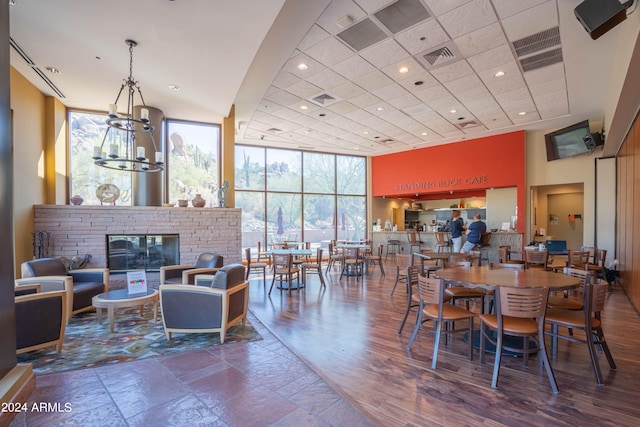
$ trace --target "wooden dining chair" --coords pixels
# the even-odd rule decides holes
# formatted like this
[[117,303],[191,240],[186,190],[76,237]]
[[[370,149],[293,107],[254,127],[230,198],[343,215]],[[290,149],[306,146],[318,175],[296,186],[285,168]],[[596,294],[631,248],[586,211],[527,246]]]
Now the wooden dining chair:
[[[558,389],[554,374],[550,364],[545,344],[545,315],[549,288],[542,288],[497,287],[495,291],[496,305],[496,314],[480,314],[480,364],[484,364],[486,344],[487,341],[496,346],[492,384],[493,389],[497,387],[503,349],[516,353],[523,354],[525,366],[527,365],[529,355],[538,352],[547,374],[553,392],[558,394]],[[505,336],[522,337],[523,346],[509,345],[505,343]],[[537,346],[532,348],[530,344],[530,338],[536,342]]]
[[[441,335],[444,333],[446,338],[451,334],[457,332],[465,332],[469,335],[467,340],[468,344],[469,360],[473,359],[473,335],[474,313],[457,306],[445,303],[451,298],[445,292],[445,285],[443,279],[430,278],[420,275],[418,277],[417,293],[419,300],[419,307],[418,314],[413,333],[408,345],[408,350],[410,350],[419,330],[421,329],[424,322],[430,320],[435,321],[435,328],[434,347],[432,361],[432,369],[436,369],[437,360]],[[454,321],[468,320],[468,327],[463,329],[455,329]],[[450,327],[442,328],[443,323],[452,325]]]
[[343,252],[344,258],[342,265],[342,269],[340,279],[346,274],[350,275],[354,275],[358,278],[362,277],[364,260],[360,255],[360,251],[358,247],[354,247],[352,248],[345,248]]
[[590,251],[578,251],[570,250],[568,252],[567,267],[571,268],[582,269],[587,269],[588,267],[590,256]]
[[246,280],[248,280],[251,273],[255,272],[259,273],[261,272],[263,280],[263,286],[266,290],[266,274],[267,264],[258,262],[252,262],[251,252],[251,248],[245,248],[245,258],[247,263],[246,274]]
[[[479,301],[482,313],[484,309],[486,290],[479,288],[471,288],[463,286],[452,286],[446,288],[445,293],[451,298],[453,305],[459,300],[463,300],[467,310],[470,310],[470,302],[473,301],[475,303]],[[449,259],[445,261],[445,268],[471,268],[471,256],[468,254],[459,253],[457,254],[453,253],[449,255]]]
[[394,284],[391,291],[391,297],[394,294],[396,287],[399,282],[406,281],[407,276],[406,272],[408,267],[412,266],[412,260],[413,256],[408,254],[396,254],[396,276]]
[[[552,355],[557,356],[558,339],[574,342],[581,342],[587,344],[587,346],[598,386],[605,385],[596,350],[596,345],[600,347],[605,355],[611,370],[617,370],[616,365],[606,341],[603,330],[601,313],[604,307],[608,289],[607,284],[596,284],[586,283],[584,289],[583,307],[581,311],[562,309],[548,309],[545,318],[545,322],[551,325],[551,331],[546,333],[551,336]],[[572,334],[559,334],[559,327],[563,327],[570,331],[575,329],[584,331],[584,338],[578,338]]]
[[547,304],[548,308],[558,309],[575,310],[579,311],[583,309],[583,298],[584,288],[586,283],[591,283],[591,275],[587,270],[574,268],[565,268],[565,274],[579,279],[579,286],[573,289],[561,292],[555,292],[550,294]]
[[368,274],[369,266],[372,265],[378,265],[381,272],[381,276],[385,276],[384,268],[382,260],[382,256],[384,245],[380,244],[378,247],[377,253],[370,253],[364,256],[365,263]]
[[525,264],[525,268],[535,268],[544,270],[548,270],[548,250],[538,250],[540,249],[528,250],[528,249],[524,251]]
[[434,234],[436,241],[436,252],[452,252],[452,246],[450,242],[450,232],[435,232]]
[[[420,252],[421,248],[421,244],[423,243],[420,239],[420,235],[418,231],[414,230],[409,230],[405,233],[407,233],[407,238],[410,248],[410,252],[419,252]],[[414,251],[414,248],[418,248],[416,249],[418,250]]]
[[287,282],[288,289],[290,295],[294,285],[292,284],[294,276],[296,277],[298,287],[300,281],[298,268],[293,266],[293,256],[288,252],[287,254],[273,254],[273,260],[274,272],[272,282],[268,294],[269,296],[275,283],[278,279],[281,292],[283,288],[283,282]]
[[406,302],[405,312],[397,333],[399,335],[401,334],[410,313],[413,309],[417,309],[420,305],[420,298],[415,289],[418,283],[419,269],[417,266],[409,265],[406,270],[405,277],[406,293],[407,297]]
[[322,272],[322,264],[323,248],[317,248],[315,262],[309,259],[309,260],[301,264],[302,280],[306,287],[306,277],[308,273],[313,273],[318,274],[322,287],[326,287],[326,286]]

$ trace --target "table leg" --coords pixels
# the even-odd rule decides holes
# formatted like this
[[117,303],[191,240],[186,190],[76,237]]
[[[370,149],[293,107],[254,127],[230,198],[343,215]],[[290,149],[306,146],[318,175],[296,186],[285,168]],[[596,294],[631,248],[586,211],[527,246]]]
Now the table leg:
[[154,313],[153,317],[154,323],[157,323],[158,311],[158,298],[156,297],[153,302],[153,313]]
[[113,333],[114,332],[115,314],[115,309],[113,306],[109,306],[107,310],[108,310],[108,315],[110,327],[110,331]]
[[144,304],[141,304],[140,307],[140,317],[144,317]]
[[96,308],[97,319],[99,324],[101,325],[102,324],[103,310],[102,308]]

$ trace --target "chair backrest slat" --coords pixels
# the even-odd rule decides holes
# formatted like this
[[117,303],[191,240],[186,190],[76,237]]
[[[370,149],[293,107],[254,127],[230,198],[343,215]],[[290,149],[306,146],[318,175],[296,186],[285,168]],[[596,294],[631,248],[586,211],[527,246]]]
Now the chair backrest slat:
[[502,315],[521,318],[541,318],[545,313],[549,289],[547,288],[524,288],[498,287],[496,291],[497,308]]

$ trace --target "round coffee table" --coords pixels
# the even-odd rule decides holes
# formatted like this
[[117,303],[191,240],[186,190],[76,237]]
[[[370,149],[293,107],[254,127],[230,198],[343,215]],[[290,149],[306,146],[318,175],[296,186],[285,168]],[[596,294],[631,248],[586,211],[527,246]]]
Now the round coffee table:
[[110,327],[110,331],[114,333],[115,309],[118,308],[140,306],[140,315],[143,316],[144,304],[153,303],[153,308],[154,312],[153,319],[155,324],[157,322],[158,306],[158,291],[154,289],[149,289],[144,293],[129,294],[127,289],[121,289],[104,293],[97,295],[92,298],[92,304],[96,309],[98,323],[102,324],[103,309],[107,309]]

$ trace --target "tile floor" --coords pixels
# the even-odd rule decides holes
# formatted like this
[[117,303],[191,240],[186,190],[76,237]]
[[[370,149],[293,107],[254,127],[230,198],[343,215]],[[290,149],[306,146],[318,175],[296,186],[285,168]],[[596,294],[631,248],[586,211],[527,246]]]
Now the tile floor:
[[273,336],[254,316],[250,314],[250,320],[265,340],[248,343],[232,343],[180,355],[163,357],[37,377],[37,387],[29,398],[29,408],[35,402],[58,403],[63,410],[68,403],[70,412],[28,412],[19,414],[11,424],[12,427],[51,426],[249,426],[369,426],[374,425]]

